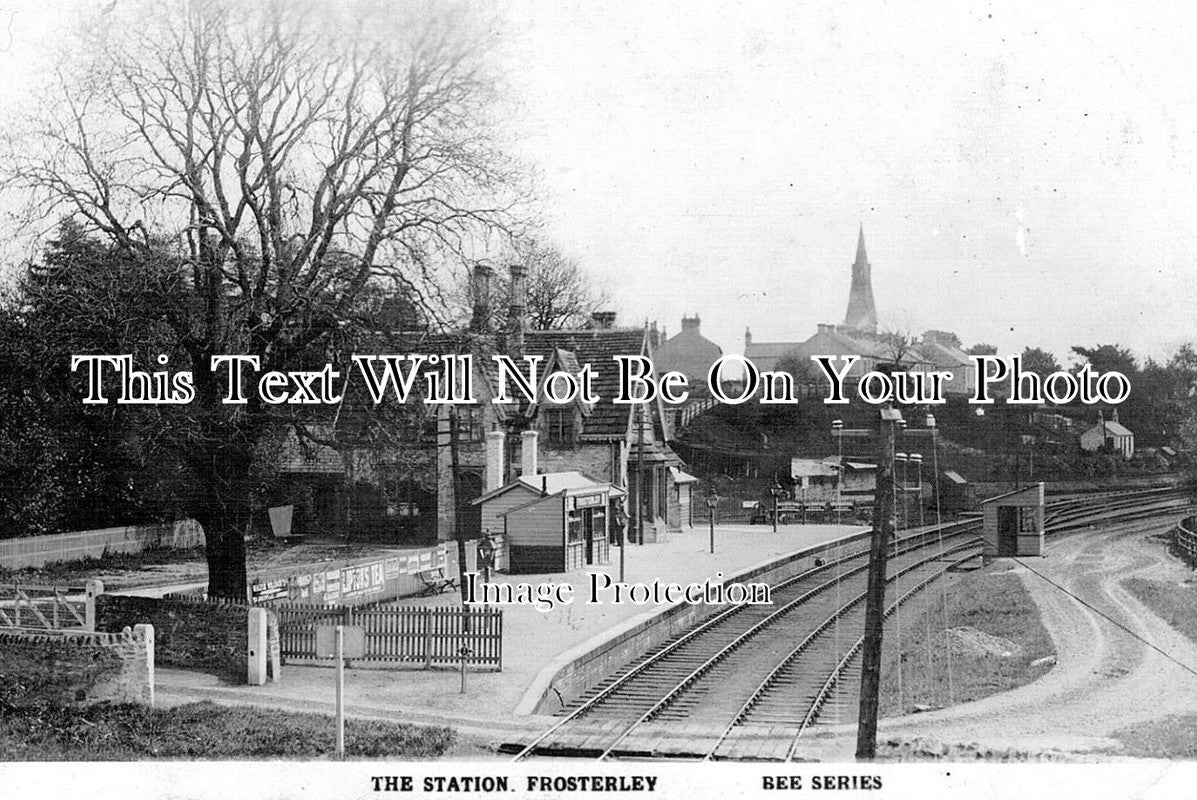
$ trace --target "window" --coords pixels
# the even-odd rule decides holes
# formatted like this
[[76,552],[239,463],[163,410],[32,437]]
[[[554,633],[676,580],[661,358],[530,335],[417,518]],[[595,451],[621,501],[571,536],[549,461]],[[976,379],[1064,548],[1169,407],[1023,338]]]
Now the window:
[[463,406],[457,409],[458,442],[481,442],[486,437],[481,417],[481,411],[475,407]]
[[550,408],[545,411],[548,442],[552,445],[571,445],[574,441],[574,410],[570,408]]

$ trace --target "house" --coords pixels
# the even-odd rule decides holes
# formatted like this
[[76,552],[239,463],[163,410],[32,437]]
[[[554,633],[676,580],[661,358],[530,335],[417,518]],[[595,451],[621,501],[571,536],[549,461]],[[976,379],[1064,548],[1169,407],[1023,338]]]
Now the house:
[[976,388],[976,372],[974,363],[970,357],[958,347],[941,331],[926,331],[915,349],[923,362],[927,362],[928,368],[937,371],[950,371],[953,377],[944,384],[944,395],[958,395],[971,396]]
[[641,355],[654,358],[648,328],[616,328],[614,312],[595,314],[592,328],[556,331],[526,331],[523,353],[543,358],[542,376],[556,369],[574,371],[588,363],[594,372],[593,389],[599,400],[591,405],[580,400],[564,405],[533,403],[522,410],[524,426],[540,433],[540,463],[546,471],[577,470],[628,491],[628,514],[634,518],[637,508],[644,521],[645,542],[664,537],[668,530],[680,530],[683,520],[675,474],[684,464],[668,444],[672,434],[662,400],[639,404],[615,404],[619,380],[615,355]]
[[876,475],[877,465],[854,457],[834,455],[830,455],[822,459],[823,463],[840,470],[841,476],[840,494],[842,499],[853,500],[872,501],[876,483]]
[[[536,433],[543,468],[550,472],[580,472],[632,494],[627,513],[639,508],[644,520],[645,541],[652,541],[683,525],[682,498],[689,498],[682,462],[670,447],[671,430],[661,401],[642,404],[614,404],[619,379],[614,355],[652,355],[652,337],[647,327],[618,328],[612,312],[595,313],[589,328],[560,331],[527,330],[525,270],[514,264],[507,330],[492,330],[488,304],[491,270],[479,265],[472,276],[475,305],[467,330],[401,338],[417,353],[472,356],[469,378],[476,404],[436,405],[427,417],[410,413],[418,429],[373,423],[368,436],[359,427],[369,416],[347,397],[332,420],[311,427],[318,441],[300,441],[292,432],[275,450],[284,481],[272,505],[294,504],[299,532],[324,532],[372,538],[398,544],[432,544],[455,539],[459,531],[467,538],[479,538],[485,529],[478,498],[517,479],[524,433]],[[522,364],[522,356],[540,356],[540,378],[557,369],[576,372],[586,363],[592,366],[597,403],[578,402],[562,406],[545,403],[492,403],[498,391],[498,369],[491,357],[502,352]],[[406,409],[423,407],[409,400]]]
[[701,319],[697,314],[692,317],[683,316],[681,332],[656,346],[653,361],[657,372],[662,374],[669,371],[676,371],[686,375],[693,394],[707,392],[707,380],[711,367],[722,355],[722,349],[717,345],[700,334]]
[[1134,453],[1134,434],[1118,421],[1118,410],[1114,409],[1111,421],[1105,421],[1103,412],[1099,411],[1097,423],[1082,433],[1080,439],[1080,444],[1083,450],[1094,452],[1105,449],[1118,453],[1125,459],[1131,459]]
[[794,482],[795,499],[807,502],[828,501],[837,500],[838,468],[834,465],[821,460],[793,457],[790,466],[790,476]]

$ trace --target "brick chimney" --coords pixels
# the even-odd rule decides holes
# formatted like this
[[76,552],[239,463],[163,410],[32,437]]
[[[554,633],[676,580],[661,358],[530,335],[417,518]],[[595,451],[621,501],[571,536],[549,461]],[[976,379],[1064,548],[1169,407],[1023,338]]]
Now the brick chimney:
[[527,297],[526,268],[521,264],[512,264],[510,268],[511,282],[511,294],[509,312],[507,346],[508,356],[517,359],[523,356],[524,349],[524,334],[527,327]]
[[501,487],[504,483],[505,477],[504,463],[505,459],[505,444],[506,434],[500,430],[494,430],[486,434],[485,492],[490,492]]
[[598,311],[591,313],[592,327],[596,329],[610,329],[614,327],[617,314],[613,311]]
[[472,315],[470,325],[470,331],[477,333],[485,333],[490,331],[491,315],[490,299],[492,269],[482,264],[476,264],[473,270],[471,278],[471,289]]
[[752,335],[750,329],[746,327],[744,339],[745,339],[745,351],[751,346],[752,342]]
[[521,433],[521,477],[530,477],[537,474],[538,466],[538,432],[534,430],[526,430]]
[[681,328],[683,332],[691,330],[698,334],[700,326],[700,318],[697,314],[693,317],[682,316]]

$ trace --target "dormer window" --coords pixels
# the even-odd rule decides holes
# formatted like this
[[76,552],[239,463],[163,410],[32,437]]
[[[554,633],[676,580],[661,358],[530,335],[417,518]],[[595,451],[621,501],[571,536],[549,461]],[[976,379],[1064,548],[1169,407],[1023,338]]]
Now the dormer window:
[[548,443],[552,445],[573,445],[575,438],[575,410],[571,407],[565,408],[551,408],[545,409],[545,415]]

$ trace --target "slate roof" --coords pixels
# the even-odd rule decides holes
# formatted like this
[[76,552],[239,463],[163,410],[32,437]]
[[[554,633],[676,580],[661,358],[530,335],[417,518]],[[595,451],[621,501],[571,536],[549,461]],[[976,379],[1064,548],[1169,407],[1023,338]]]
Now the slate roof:
[[590,364],[594,373],[593,387],[600,400],[583,418],[581,436],[588,439],[622,439],[627,435],[633,406],[612,403],[618,389],[618,368],[613,356],[649,354],[644,328],[599,328],[555,331],[529,331],[525,333],[524,354],[544,357],[547,364],[557,348],[573,354],[579,365]]

